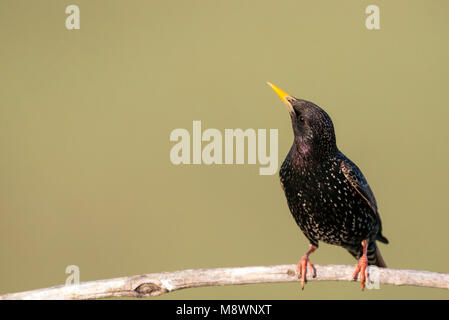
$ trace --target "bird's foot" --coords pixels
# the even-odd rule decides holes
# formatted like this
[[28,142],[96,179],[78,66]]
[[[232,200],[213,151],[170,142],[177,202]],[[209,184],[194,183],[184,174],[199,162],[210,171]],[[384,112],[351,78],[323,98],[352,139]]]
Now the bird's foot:
[[365,286],[365,282],[368,278],[368,260],[366,255],[363,255],[359,260],[357,267],[352,277],[353,280],[356,280],[358,274],[360,273],[360,280],[362,291],[364,290]]
[[304,290],[304,286],[307,280],[306,277],[307,272],[307,268],[309,267],[312,269],[313,273],[313,277],[316,277],[316,274],[315,269],[311,263],[309,259],[307,254],[305,255],[304,255],[298,263],[297,267],[298,271],[298,275],[299,273],[301,277],[301,284],[302,290]]

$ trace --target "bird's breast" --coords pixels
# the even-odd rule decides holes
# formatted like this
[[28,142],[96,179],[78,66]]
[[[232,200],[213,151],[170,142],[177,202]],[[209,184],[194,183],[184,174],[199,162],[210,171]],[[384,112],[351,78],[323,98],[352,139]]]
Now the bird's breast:
[[361,233],[367,233],[369,226],[366,221],[368,215],[366,211],[368,208],[363,200],[344,176],[337,161],[333,161],[315,166],[294,166],[287,158],[282,165],[279,174],[289,208],[295,220],[302,230],[314,238],[323,240],[330,243],[338,243],[351,229]]

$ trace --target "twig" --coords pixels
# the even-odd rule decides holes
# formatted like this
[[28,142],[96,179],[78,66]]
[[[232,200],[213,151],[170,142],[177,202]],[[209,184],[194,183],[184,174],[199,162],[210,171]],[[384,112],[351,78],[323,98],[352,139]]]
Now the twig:
[[[30,291],[0,295],[0,300],[5,299],[92,299],[118,297],[144,297],[161,295],[172,291],[189,288],[211,286],[290,282],[299,281],[295,265],[277,265],[275,266],[264,266],[231,268],[197,269],[139,275],[110,279],[86,282],[75,285],[64,285]],[[386,269],[369,266],[370,280],[382,284],[416,286],[449,289],[449,274],[424,271]],[[316,271],[316,278],[309,272],[308,281],[351,281],[354,265],[315,265]]]

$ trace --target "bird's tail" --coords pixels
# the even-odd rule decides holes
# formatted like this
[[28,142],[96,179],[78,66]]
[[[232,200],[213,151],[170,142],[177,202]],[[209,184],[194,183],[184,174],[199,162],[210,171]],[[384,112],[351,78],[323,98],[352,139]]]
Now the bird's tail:
[[377,240],[383,243],[388,244],[389,242],[389,241],[386,237],[382,235],[381,230],[377,235],[376,241]]
[[[375,266],[386,268],[387,266],[382,256],[380,251],[375,242],[374,243],[374,251],[372,252],[368,251],[367,253],[368,259],[368,264],[371,265],[377,265]],[[370,254],[371,252],[371,256]]]

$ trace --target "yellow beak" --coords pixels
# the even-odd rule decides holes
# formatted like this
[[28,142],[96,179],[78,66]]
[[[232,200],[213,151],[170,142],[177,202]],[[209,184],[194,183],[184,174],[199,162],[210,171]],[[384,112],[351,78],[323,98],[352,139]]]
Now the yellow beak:
[[292,106],[290,102],[289,103],[289,99],[294,99],[294,98],[284,91],[276,86],[269,82],[266,83],[276,92],[276,93],[284,103],[287,107],[290,113],[293,113],[294,111]]

